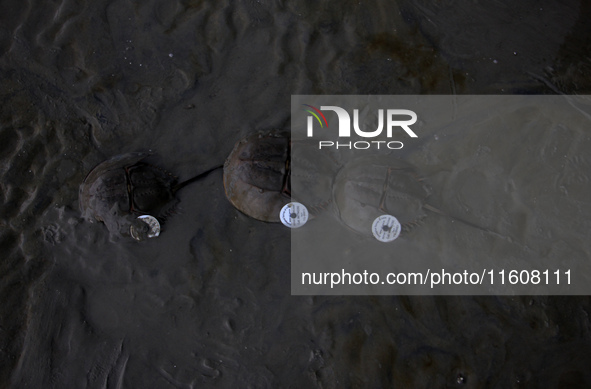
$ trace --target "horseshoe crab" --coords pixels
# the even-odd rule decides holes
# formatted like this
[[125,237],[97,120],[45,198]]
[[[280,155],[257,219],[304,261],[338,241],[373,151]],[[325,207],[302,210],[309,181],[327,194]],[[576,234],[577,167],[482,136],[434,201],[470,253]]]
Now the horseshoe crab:
[[430,194],[428,187],[416,177],[411,166],[398,160],[381,156],[372,156],[353,160],[344,166],[342,170],[337,174],[333,191],[335,204],[340,218],[344,224],[363,235],[371,235],[371,227],[375,219],[384,214],[388,214],[396,217],[402,226],[402,231],[407,231],[422,221],[426,216],[425,210],[426,206],[425,201]]
[[[305,205],[312,215],[327,207],[331,200],[332,181],[336,170],[335,163],[321,153],[317,153],[312,146],[303,142],[290,140],[289,133],[283,132],[272,132],[268,133],[256,133],[245,138],[236,144],[226,161],[224,167],[224,185],[227,198],[238,210],[255,219],[267,222],[279,222],[281,209],[293,199]],[[295,186],[292,192],[292,179]]]
[[178,182],[176,177],[161,168],[142,162],[149,155],[145,153],[129,153],[111,158],[92,169],[83,182],[80,188],[79,197],[80,208],[84,217],[89,220],[96,220],[104,223],[111,233],[127,236],[131,235],[138,240],[148,237],[158,236],[159,231],[159,225],[155,217],[161,217],[166,207],[170,205],[177,191],[181,188],[215,169],[212,169],[181,183]]
[[254,134],[247,137],[237,143],[224,164],[224,170],[223,179],[226,196],[233,206],[245,214],[258,220],[269,222],[279,222],[280,209],[291,200],[290,176],[289,137],[284,133],[273,133],[266,134]]
[[452,219],[500,238],[511,241],[511,238],[495,231],[475,224],[444,212],[426,202],[431,192],[424,182],[419,179],[411,165],[391,157],[383,156],[371,156],[353,160],[346,164],[336,177],[333,193],[335,204],[340,218],[347,226],[361,234],[371,236],[372,223],[380,216],[385,214],[394,216],[400,222],[402,233],[407,232],[414,227],[420,224],[427,216],[426,210]]

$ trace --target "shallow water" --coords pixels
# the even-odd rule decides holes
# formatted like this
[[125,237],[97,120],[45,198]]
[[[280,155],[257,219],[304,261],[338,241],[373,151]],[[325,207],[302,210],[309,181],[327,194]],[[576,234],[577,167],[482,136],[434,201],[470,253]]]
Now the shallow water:
[[[110,236],[103,225],[82,220],[77,199],[79,185],[92,167],[110,157],[131,151],[153,151],[150,161],[185,179],[223,163],[236,141],[253,132],[289,126],[291,94],[423,94],[590,93],[588,7],[584,2],[483,2],[467,5],[454,2],[249,1],[133,1],[4,2],[0,32],[1,76],[0,141],[1,247],[0,386],[17,388],[238,387],[262,388],[421,387],[589,387],[590,301],[585,297],[290,297],[289,231],[281,226],[254,221],[233,208],[224,196],[220,170],[179,192],[178,203],[160,238],[140,244]],[[525,166],[515,174],[524,181],[530,174]],[[429,162],[430,155],[416,154],[414,162]],[[558,138],[557,148],[572,141]],[[441,184],[450,197],[453,189]]]

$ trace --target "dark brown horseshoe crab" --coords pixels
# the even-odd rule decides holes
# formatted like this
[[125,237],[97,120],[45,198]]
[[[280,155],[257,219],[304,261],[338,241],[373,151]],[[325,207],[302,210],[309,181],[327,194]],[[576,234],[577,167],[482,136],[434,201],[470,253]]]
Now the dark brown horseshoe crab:
[[257,133],[249,136],[237,143],[224,164],[224,185],[227,198],[240,211],[256,219],[268,222],[280,222],[280,209],[292,200],[303,203],[312,216],[327,208],[331,202],[333,177],[337,169],[336,163],[323,153],[318,153],[316,146],[302,141],[291,141],[288,132],[273,132],[269,133]]
[[290,201],[291,192],[289,175],[290,169],[289,163],[290,139],[286,133],[275,133],[261,134],[257,133],[249,136],[237,143],[224,164],[224,187],[227,198],[236,208],[247,215],[256,219],[268,222],[280,222],[279,216],[281,208]]
[[173,188],[177,181],[176,177],[159,168],[140,162],[148,155],[144,153],[129,153],[112,158],[96,166],[87,176],[81,186],[79,197],[80,207],[84,217],[91,220],[95,219],[104,223],[112,233],[125,235],[129,234],[129,225],[136,216],[147,213],[157,215],[161,208],[174,198]]
[[130,226],[134,225],[138,231],[145,223],[136,221],[139,215],[148,215],[159,217],[166,206],[170,204],[179,189],[217,168],[208,171],[179,184],[176,177],[162,169],[141,161],[149,155],[145,153],[130,153],[114,157],[100,164],[90,171],[80,188],[79,197],[80,208],[84,218],[103,222],[111,233],[127,236],[130,234]]

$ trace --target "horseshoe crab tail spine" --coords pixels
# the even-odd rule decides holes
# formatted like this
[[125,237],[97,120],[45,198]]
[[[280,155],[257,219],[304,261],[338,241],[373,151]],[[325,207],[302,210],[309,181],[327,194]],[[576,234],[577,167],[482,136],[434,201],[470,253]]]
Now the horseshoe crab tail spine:
[[187,185],[197,181],[202,178],[206,177],[209,174],[218,169],[223,168],[223,165],[219,165],[221,166],[217,166],[199,174],[198,175],[180,183],[179,183],[172,188],[172,192],[175,193]]
[[129,170],[128,168],[125,168],[125,173],[127,189],[129,205],[129,209],[131,213],[132,212],[134,211],[133,192],[132,188],[130,175]]
[[290,197],[291,197],[291,166],[290,162],[291,158],[291,147],[288,147],[287,152],[287,157],[285,166],[286,174],[285,174],[283,183],[282,188],[282,193]]
[[445,216],[457,221],[466,225],[477,229],[508,241],[509,242],[513,242],[513,239],[509,236],[504,235],[492,230],[475,224],[457,217],[453,216],[442,211],[437,208],[432,206],[428,204],[424,204],[423,207],[425,209],[443,216]]

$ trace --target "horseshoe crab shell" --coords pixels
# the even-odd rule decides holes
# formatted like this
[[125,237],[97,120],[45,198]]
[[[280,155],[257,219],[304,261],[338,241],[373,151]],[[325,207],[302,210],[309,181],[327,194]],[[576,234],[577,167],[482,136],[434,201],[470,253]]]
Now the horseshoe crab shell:
[[95,219],[104,223],[110,232],[125,235],[129,234],[129,226],[138,214],[150,214],[157,215],[164,206],[174,198],[173,188],[176,183],[176,178],[165,171],[154,166],[141,162],[148,155],[144,153],[129,153],[112,158],[100,164],[90,171],[80,188],[79,196],[80,208],[84,217],[91,220]]
[[361,234],[371,236],[371,230],[372,224],[377,217],[386,214],[396,217],[402,226],[402,231],[407,231],[427,216],[424,211],[425,201],[430,193],[429,189],[418,179],[411,166],[397,159],[386,156],[371,156],[353,160],[346,164],[336,177],[333,193],[335,204],[340,218],[344,224]]
[[224,164],[223,180],[226,195],[228,199],[238,210],[255,219],[268,222],[280,222],[279,216],[282,207],[290,201],[289,158],[290,140],[286,133],[274,133],[264,134],[256,133],[245,138],[237,143]]

